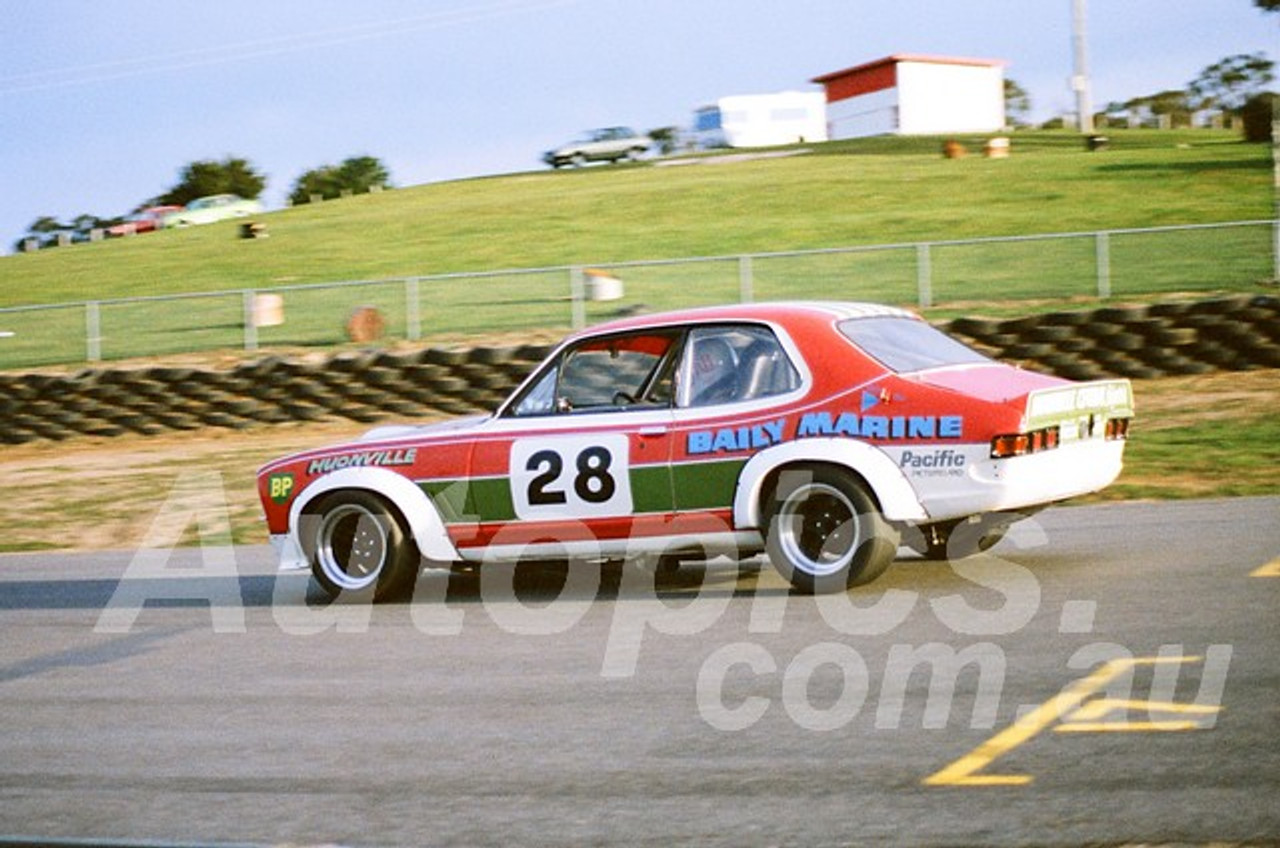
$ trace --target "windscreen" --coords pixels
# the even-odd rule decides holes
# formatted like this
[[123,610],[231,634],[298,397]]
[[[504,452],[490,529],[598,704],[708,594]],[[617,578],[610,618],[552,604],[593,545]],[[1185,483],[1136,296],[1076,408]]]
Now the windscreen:
[[948,366],[991,362],[989,358],[939,331],[923,321],[900,317],[871,317],[846,320],[839,325],[842,333],[866,353],[896,373],[907,373]]

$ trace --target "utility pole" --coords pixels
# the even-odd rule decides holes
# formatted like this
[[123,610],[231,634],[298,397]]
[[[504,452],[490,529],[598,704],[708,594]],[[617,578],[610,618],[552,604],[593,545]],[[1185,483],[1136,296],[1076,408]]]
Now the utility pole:
[[1094,132],[1087,57],[1085,28],[1086,12],[1086,0],[1072,0],[1072,15],[1073,19],[1072,34],[1074,65],[1074,73],[1071,79],[1071,86],[1076,96],[1076,105],[1079,130],[1086,135]]

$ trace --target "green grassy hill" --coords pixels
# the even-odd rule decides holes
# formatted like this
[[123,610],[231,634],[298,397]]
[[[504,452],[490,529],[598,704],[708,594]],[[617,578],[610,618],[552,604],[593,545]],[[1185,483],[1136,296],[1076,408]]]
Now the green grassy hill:
[[941,139],[872,139],[811,146],[800,156],[740,160],[709,156],[704,163],[659,168],[656,163],[527,173],[426,185],[270,213],[261,218],[271,237],[245,242],[234,222],[0,258],[0,306],[8,306],[447,273],[936,240],[1263,219],[1272,217],[1271,156],[1267,146],[1242,144],[1232,133],[1117,131],[1107,151],[1087,154],[1078,136],[1070,133],[1016,133],[1008,160],[982,158],[982,138],[965,139],[971,155],[954,161],[941,157]]

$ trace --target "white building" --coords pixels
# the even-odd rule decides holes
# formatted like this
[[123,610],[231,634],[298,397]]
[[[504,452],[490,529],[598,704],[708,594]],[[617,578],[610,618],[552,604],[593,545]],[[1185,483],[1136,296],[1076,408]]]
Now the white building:
[[695,114],[694,134],[699,147],[729,146],[734,148],[775,146],[808,142],[822,142],[828,139],[826,100],[824,93],[791,91],[772,94],[729,96],[721,98],[712,105],[701,108]]
[[872,62],[817,77],[812,81],[825,87],[830,138],[839,139],[886,134],[917,135],[998,132],[1005,128],[1004,61],[897,54]]

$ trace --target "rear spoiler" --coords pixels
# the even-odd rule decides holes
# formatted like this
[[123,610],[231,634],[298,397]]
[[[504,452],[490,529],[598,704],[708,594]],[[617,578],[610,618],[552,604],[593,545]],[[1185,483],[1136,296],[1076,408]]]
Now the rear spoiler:
[[1131,382],[1125,378],[1078,383],[1062,387],[1034,390],[1027,395],[1025,416],[1027,431],[1085,416],[1098,416],[1106,420],[1131,418],[1134,414],[1134,403]]

